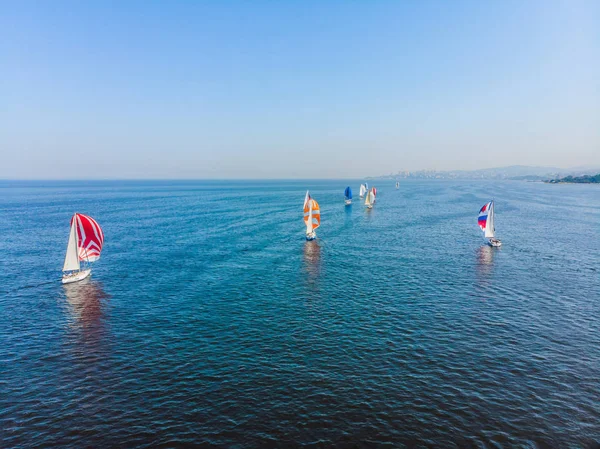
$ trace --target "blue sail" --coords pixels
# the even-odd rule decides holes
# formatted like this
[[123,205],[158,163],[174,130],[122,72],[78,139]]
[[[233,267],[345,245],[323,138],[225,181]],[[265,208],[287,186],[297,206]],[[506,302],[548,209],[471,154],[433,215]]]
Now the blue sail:
[[346,187],[344,194],[346,199],[352,199],[352,191],[350,187],[348,187],[350,186]]

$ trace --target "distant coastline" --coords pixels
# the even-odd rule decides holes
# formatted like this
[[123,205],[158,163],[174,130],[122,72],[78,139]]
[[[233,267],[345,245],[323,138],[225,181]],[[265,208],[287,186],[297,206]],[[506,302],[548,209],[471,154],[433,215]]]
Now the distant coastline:
[[[549,180],[555,180],[572,177],[573,179],[587,176],[593,178],[596,173],[600,172],[600,167],[578,167],[566,168],[530,166],[515,165],[511,166],[471,170],[460,170],[442,171],[432,170],[400,171],[386,175],[365,178],[372,180],[389,180],[406,179],[410,178],[414,179],[465,180],[499,180],[532,181],[545,182]],[[564,181],[567,182],[581,182],[579,181]],[[580,181],[587,183],[591,181]]]
[[572,177],[574,176],[568,176],[561,178],[546,180],[543,182],[556,184],[557,183],[568,183],[591,184],[600,184],[600,173],[593,176],[587,175]]

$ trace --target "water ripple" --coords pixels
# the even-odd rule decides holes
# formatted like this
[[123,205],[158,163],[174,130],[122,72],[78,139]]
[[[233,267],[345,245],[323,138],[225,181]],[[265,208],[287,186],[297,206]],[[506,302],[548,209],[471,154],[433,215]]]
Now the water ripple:
[[[600,280],[596,274],[600,251],[600,198],[589,187],[566,191],[535,183],[403,182],[400,191],[380,183],[378,204],[369,212],[359,203],[343,207],[343,184],[334,181],[241,183],[100,183],[83,190],[72,184],[6,188],[0,202],[0,278],[2,289],[0,304],[0,446],[5,447],[286,447],[514,447],[533,448],[592,447],[600,439]],[[58,283],[69,217],[77,209],[97,217],[107,236],[105,251],[90,280],[67,286]],[[492,191],[497,200],[497,226],[505,245],[499,250],[483,246],[473,217]],[[307,187],[322,206],[323,222],[317,242],[304,242],[299,208]]]

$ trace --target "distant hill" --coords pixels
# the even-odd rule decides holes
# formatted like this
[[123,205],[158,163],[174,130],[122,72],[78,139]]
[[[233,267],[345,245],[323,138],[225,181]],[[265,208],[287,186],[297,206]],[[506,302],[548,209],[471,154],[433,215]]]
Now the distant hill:
[[567,176],[563,178],[548,180],[544,182],[551,183],[584,183],[586,184],[591,183],[595,183],[600,184],[600,173],[593,176],[586,175],[582,176],[575,177],[571,176]]
[[464,170],[442,171],[430,170],[408,171],[401,171],[387,175],[369,178],[366,179],[394,179],[405,178],[428,179],[484,179],[542,181],[550,179],[557,179],[568,176],[576,176],[591,175],[597,173],[600,169],[596,168],[585,168],[579,167],[571,169],[567,169],[555,167],[546,167],[516,165],[504,167],[492,168],[473,170]]

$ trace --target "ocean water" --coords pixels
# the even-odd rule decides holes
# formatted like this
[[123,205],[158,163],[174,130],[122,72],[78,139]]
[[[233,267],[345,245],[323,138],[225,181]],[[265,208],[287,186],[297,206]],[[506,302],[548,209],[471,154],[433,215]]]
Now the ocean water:
[[[379,181],[377,205],[370,211],[357,201],[350,207],[343,206],[343,191],[348,181],[200,182],[3,182],[0,186],[0,447],[183,447],[191,444],[232,448],[285,447],[591,447],[600,440],[600,192],[594,185],[552,185],[520,182],[402,181],[397,191],[390,181]],[[106,238],[103,253],[89,280],[65,286],[59,283],[72,213],[90,214],[102,225]],[[504,245],[499,250],[485,246],[476,221],[479,208],[493,196],[496,201],[496,228]],[[316,242],[305,242],[301,208],[307,187],[321,206],[322,222]],[[357,196],[360,180],[349,183]]]

